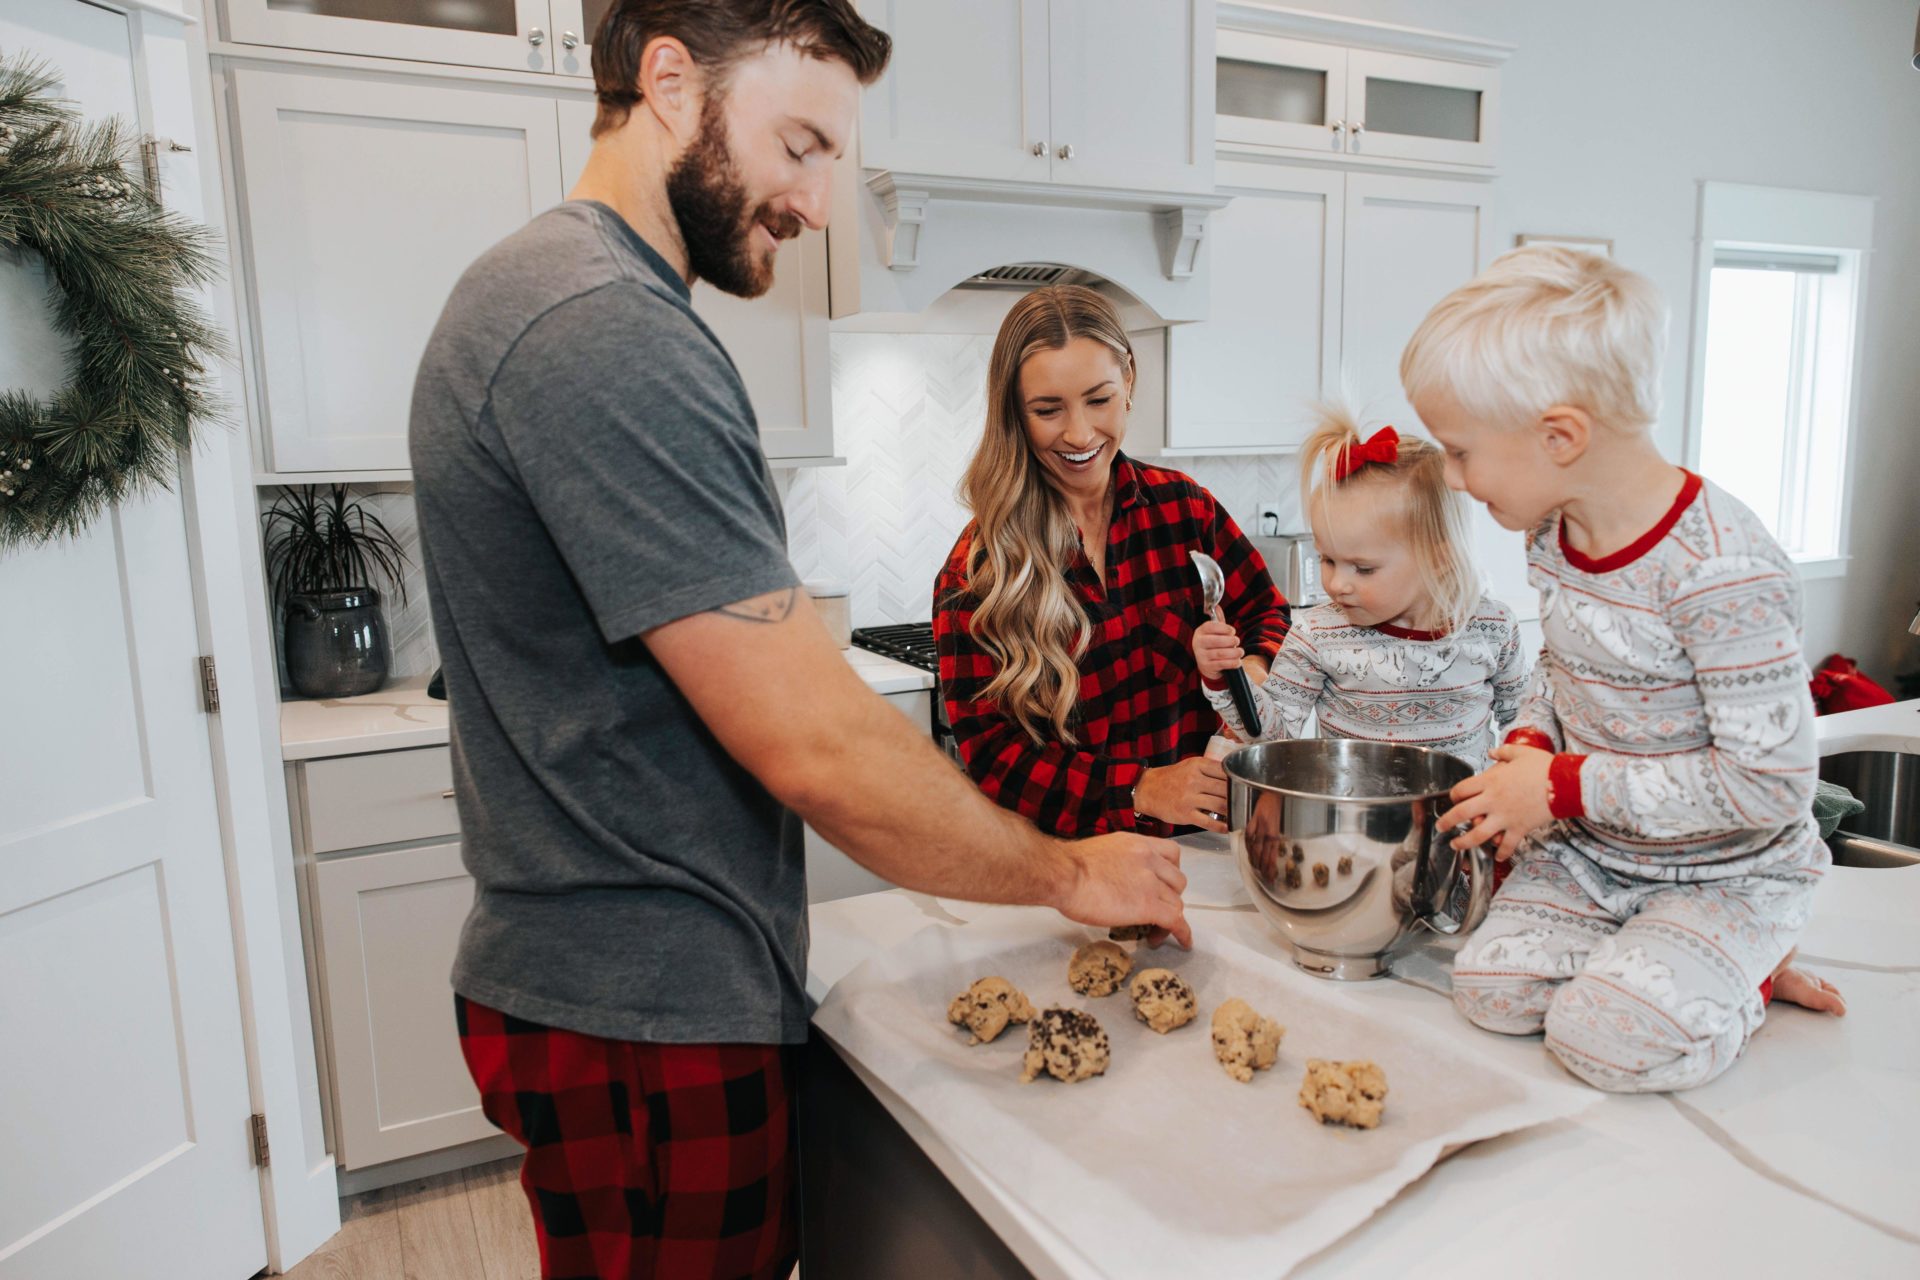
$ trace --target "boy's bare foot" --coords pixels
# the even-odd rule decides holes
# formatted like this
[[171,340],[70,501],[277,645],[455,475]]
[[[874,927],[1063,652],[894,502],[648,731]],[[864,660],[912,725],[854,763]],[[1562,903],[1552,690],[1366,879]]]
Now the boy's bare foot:
[[1845,1016],[1846,1004],[1843,996],[1833,984],[1808,972],[1792,967],[1795,953],[1790,953],[1772,975],[1774,1000],[1800,1006],[1816,1012],[1823,1012],[1836,1016]]

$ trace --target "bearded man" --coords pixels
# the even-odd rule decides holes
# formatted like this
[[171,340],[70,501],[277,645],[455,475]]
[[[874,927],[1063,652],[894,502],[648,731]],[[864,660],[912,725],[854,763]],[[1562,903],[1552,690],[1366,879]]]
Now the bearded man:
[[745,389],[729,355],[688,305],[694,278],[747,298],[767,291],[781,241],[826,223],[831,171],[851,135],[860,89],[883,74],[891,44],[844,0],[620,0],[594,36],[595,148],[571,197],[485,253],[457,283],[421,361],[411,412],[411,450],[428,588],[452,718],[452,756],[465,862],[477,885],[452,975],[462,1048],[490,1120],[529,1148],[522,1170],[546,1276],[787,1276],[795,1254],[792,1066],[807,1033],[805,880],[800,818],[864,865],[901,886],[981,901],[1047,904],[1088,925],[1151,923],[1187,942],[1176,846],[1129,832],[1062,842],[993,805],[853,673],[812,610],[787,558],[784,519]]

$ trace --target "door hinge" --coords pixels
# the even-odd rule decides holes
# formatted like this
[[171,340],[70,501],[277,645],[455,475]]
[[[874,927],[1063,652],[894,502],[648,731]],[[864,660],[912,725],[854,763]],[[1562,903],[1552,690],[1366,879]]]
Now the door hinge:
[[204,711],[209,714],[219,713],[221,707],[215,660],[212,656],[199,656],[200,684],[201,699]]
[[256,1167],[267,1167],[270,1162],[270,1154],[266,1116],[261,1113],[254,1113],[251,1117],[251,1134],[253,1157]]

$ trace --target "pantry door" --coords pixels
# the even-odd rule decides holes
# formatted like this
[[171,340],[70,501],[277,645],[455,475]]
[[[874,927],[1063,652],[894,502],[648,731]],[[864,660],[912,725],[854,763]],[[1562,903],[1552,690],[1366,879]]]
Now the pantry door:
[[[57,544],[0,551],[0,1075],[6,1103],[0,1110],[0,1280],[70,1277],[242,1280],[266,1264],[260,1177],[251,1158],[249,1099],[231,918],[207,723],[196,688],[199,646],[183,499],[174,492],[130,502]],[[139,128],[145,88],[136,70],[142,19],[79,0],[0,0],[0,55],[28,51],[58,71],[61,92],[93,120],[117,113]],[[0,388],[47,396],[66,380],[66,344],[48,323],[45,275],[37,259],[0,260]]]

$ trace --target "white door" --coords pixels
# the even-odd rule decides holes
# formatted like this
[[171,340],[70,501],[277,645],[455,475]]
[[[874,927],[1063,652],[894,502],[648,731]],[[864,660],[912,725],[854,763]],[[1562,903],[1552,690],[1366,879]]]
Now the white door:
[[614,4],[614,0],[550,0],[551,20],[558,45],[554,50],[555,70],[562,75],[592,78],[592,40],[605,16]]
[[554,42],[550,29],[548,0],[225,0],[228,38],[240,43],[323,50],[412,60],[546,72],[554,69]]
[[[0,552],[0,669],[9,672],[0,732],[0,1138],[7,1173],[0,1201],[0,1278],[73,1277],[242,1280],[266,1264],[260,1180],[250,1158],[248,1089],[227,889],[207,726],[197,700],[195,594],[181,497],[167,492],[122,507],[57,545]],[[0,47],[46,58],[87,116],[140,118],[128,17],[76,0],[0,0]],[[48,326],[44,271],[31,261],[0,263],[0,385],[46,396],[65,381],[66,344]]]
[[1047,181],[1049,174],[1048,0],[965,0],[961,3],[920,0],[860,0],[861,16],[892,35],[893,49],[888,71],[861,94],[859,163],[867,169],[1000,180]]
[[[782,245],[777,258],[773,285],[765,295],[749,300],[728,295],[703,282],[695,282],[692,306],[715,333],[735,363],[753,405],[762,446],[769,459],[784,461],[824,458],[833,455],[827,243],[826,232],[809,230]],[[568,98],[559,102],[564,182],[569,190],[584,167],[591,145],[592,101]]]
[[[1492,258],[1492,188],[1484,183],[1354,174],[1347,178],[1342,364],[1356,407],[1368,419],[1391,423],[1404,432],[1424,431],[1401,389],[1398,364],[1406,344],[1433,305],[1453,289],[1474,277]],[[1523,536],[1500,529],[1477,503],[1472,506],[1478,564],[1493,592],[1525,618],[1537,615],[1537,596],[1526,583]]]
[[1213,188],[1214,70],[1214,20],[1211,0],[1049,0],[1052,181],[1079,186],[1177,192],[1209,191]]
[[406,439],[413,383],[426,342],[457,279],[481,253],[562,198],[554,100],[520,91],[448,88],[444,82],[402,82],[341,73],[242,69],[232,72],[243,202],[251,247],[269,461],[274,473],[402,470],[409,466]]
[[1219,163],[1219,190],[1233,201],[1210,216],[1204,252],[1209,260],[1211,303],[1207,321],[1169,327],[1167,441],[1170,453],[1274,451],[1299,445],[1310,424],[1310,404],[1338,392],[1344,178],[1338,171],[1225,161]]

